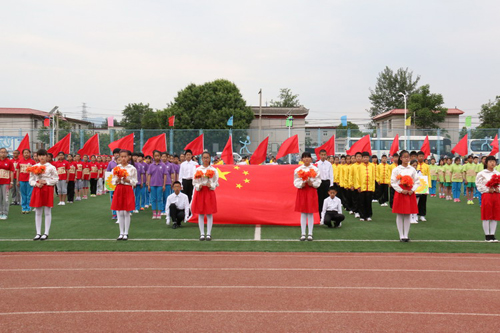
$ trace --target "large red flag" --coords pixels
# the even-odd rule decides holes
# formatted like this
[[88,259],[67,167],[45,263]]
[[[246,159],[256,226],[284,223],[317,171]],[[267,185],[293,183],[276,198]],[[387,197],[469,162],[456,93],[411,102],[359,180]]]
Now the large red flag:
[[[291,225],[296,226],[300,225],[300,213],[294,211],[297,189],[293,185],[293,172],[298,165],[215,165],[219,175],[219,186],[215,191],[217,198],[217,214],[214,214],[214,223],[221,224],[250,224],[273,225]],[[189,221],[197,224],[198,218],[195,214]],[[319,219],[315,216],[315,223],[319,223]]]
[[79,151],[78,149],[78,154],[83,155],[100,155],[99,135],[97,133],[90,137],[84,145]]
[[497,134],[494,139],[491,145],[492,146],[492,150],[489,155],[490,156],[496,155],[499,151],[499,147],[498,134]]
[[221,154],[221,158],[224,162],[226,165],[230,165],[234,164],[233,149],[232,141],[232,137],[230,135],[229,138]]
[[300,152],[298,140],[298,135],[294,135],[283,142],[279,149],[279,150],[276,156],[276,159],[280,159],[280,158],[289,154],[298,153]]
[[391,156],[391,157],[399,151],[399,136],[397,133],[396,136],[394,139],[389,152],[389,156]]
[[320,146],[315,149],[315,153],[318,159],[319,159],[319,154],[322,149],[326,150],[328,156],[335,155],[335,138],[333,135],[327,142]]
[[111,152],[115,149],[117,148],[125,150],[134,151],[134,133],[132,133],[118,140],[112,142],[107,146],[110,148]]
[[345,153],[349,155],[354,155],[358,152],[362,153],[363,152],[367,152],[371,155],[372,155],[371,144],[369,135],[367,135],[362,138],[353,144],[350,149]]
[[166,139],[166,135],[164,132],[163,134],[153,137],[147,140],[142,149],[142,153],[146,156],[151,155],[149,156],[153,156],[153,150],[157,150],[161,152],[165,152],[167,150]]
[[468,135],[466,134],[457,144],[451,151],[452,154],[458,153],[460,156],[466,156],[468,153]]
[[29,134],[27,133],[20,143],[17,149],[22,155],[23,150],[26,149],[30,150]]
[[425,158],[427,158],[430,154],[431,150],[430,149],[430,144],[428,136],[427,135],[420,150],[425,154]]
[[192,151],[193,155],[199,155],[203,153],[203,150],[204,134],[202,134],[199,136],[188,144],[188,145],[185,146],[184,150],[188,150],[189,149]]
[[266,137],[259,145],[255,151],[253,153],[250,159],[250,164],[255,165],[257,165],[265,162],[266,161],[269,137]]
[[53,146],[46,152],[51,153],[55,156],[60,152],[65,152],[63,153],[68,154],[70,153],[71,133],[68,133],[68,134]]

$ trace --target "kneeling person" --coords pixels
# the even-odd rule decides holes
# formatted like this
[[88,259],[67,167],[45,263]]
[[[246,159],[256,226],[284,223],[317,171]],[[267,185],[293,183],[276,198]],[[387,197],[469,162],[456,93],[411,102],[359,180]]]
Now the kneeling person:
[[342,213],[341,201],[337,196],[336,198],[337,192],[337,188],[331,186],[328,191],[329,197],[324,200],[323,207],[321,214],[321,220],[320,224],[324,224],[331,228],[332,226],[332,220],[334,228],[341,227],[342,223],[341,222],[346,218]]
[[181,225],[184,220],[186,222],[189,218],[189,211],[190,209],[189,204],[189,200],[187,195],[181,192],[181,184],[178,180],[173,183],[173,189],[174,193],[170,194],[167,198],[165,210],[166,214],[166,224],[169,225],[171,219],[173,222],[172,228],[174,229]]

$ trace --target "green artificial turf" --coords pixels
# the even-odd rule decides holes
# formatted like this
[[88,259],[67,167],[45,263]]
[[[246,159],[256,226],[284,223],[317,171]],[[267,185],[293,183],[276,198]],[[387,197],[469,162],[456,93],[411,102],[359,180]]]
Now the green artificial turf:
[[[400,244],[394,216],[388,207],[380,207],[377,203],[373,203],[374,216],[372,222],[360,222],[351,215],[347,215],[342,227],[337,229],[316,225],[314,229],[315,242],[299,242],[300,227],[262,226],[261,233],[261,241],[254,241],[255,225],[215,225],[212,232],[213,242],[202,242],[198,240],[199,232],[198,225],[193,223],[183,224],[182,228],[174,230],[165,225],[165,220],[151,220],[151,209],[133,215],[128,241],[114,241],[118,234],[118,226],[111,218],[108,195],[61,206],[54,205],[50,239],[46,241],[31,241],[35,234],[34,212],[28,215],[21,215],[19,206],[11,206],[8,220],[0,221],[0,251],[194,251],[300,251],[323,252],[451,252],[500,253],[500,243],[485,243],[481,224],[479,204],[467,205],[465,199],[460,203],[428,197],[428,222],[411,225],[410,236],[413,242]],[[475,242],[447,242],[447,240],[462,240]]]

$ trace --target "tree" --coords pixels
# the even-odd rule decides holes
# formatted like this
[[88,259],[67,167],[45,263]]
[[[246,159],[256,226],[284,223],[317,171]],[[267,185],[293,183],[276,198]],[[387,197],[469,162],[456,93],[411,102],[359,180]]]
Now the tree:
[[279,101],[275,101],[271,100],[270,105],[273,107],[299,107],[300,105],[298,98],[299,95],[293,95],[291,89],[287,88],[280,88],[280,93],[278,97]]
[[500,96],[496,96],[495,100],[484,104],[481,106],[481,110],[479,113],[479,118],[481,122],[477,129],[484,129],[480,131],[481,137],[490,136],[494,137],[498,132],[497,128],[500,128]]
[[430,93],[430,89],[429,85],[424,85],[418,89],[415,93],[410,96],[408,103],[409,114],[412,115],[414,123],[417,128],[439,128],[439,124],[445,120],[447,113],[447,109],[442,106],[444,102],[441,94],[436,94]]
[[371,118],[372,118],[384,112],[394,109],[404,109],[404,100],[401,95],[397,95],[401,92],[404,93],[405,91],[410,95],[416,91],[420,76],[413,78],[413,72],[406,68],[407,69],[400,68],[395,72],[387,66],[379,74],[375,88],[376,89],[370,89],[370,94],[369,99],[372,105],[369,110],[367,110]]
[[347,126],[342,126],[344,125],[340,124],[336,127],[337,132],[339,130],[346,130],[344,134],[341,136],[347,136],[347,129],[351,129],[350,133],[351,137],[355,137],[360,136],[363,134],[359,128],[359,126],[349,121],[347,122]]
[[122,112],[123,117],[121,123],[124,128],[129,129],[138,129],[142,128],[142,119],[149,116],[150,114],[154,112],[152,108],[150,108],[149,104],[135,103],[131,103],[133,104],[128,104]]

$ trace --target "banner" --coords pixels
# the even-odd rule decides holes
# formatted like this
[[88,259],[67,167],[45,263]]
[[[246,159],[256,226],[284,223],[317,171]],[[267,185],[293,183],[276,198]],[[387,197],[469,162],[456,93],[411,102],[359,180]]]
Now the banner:
[[415,194],[429,194],[429,181],[427,176],[420,176],[420,186],[415,190]]
[[106,190],[110,191],[114,191],[116,186],[112,184],[112,179],[113,173],[111,172],[106,171],[105,174],[105,179],[104,177],[105,182],[105,186]]

